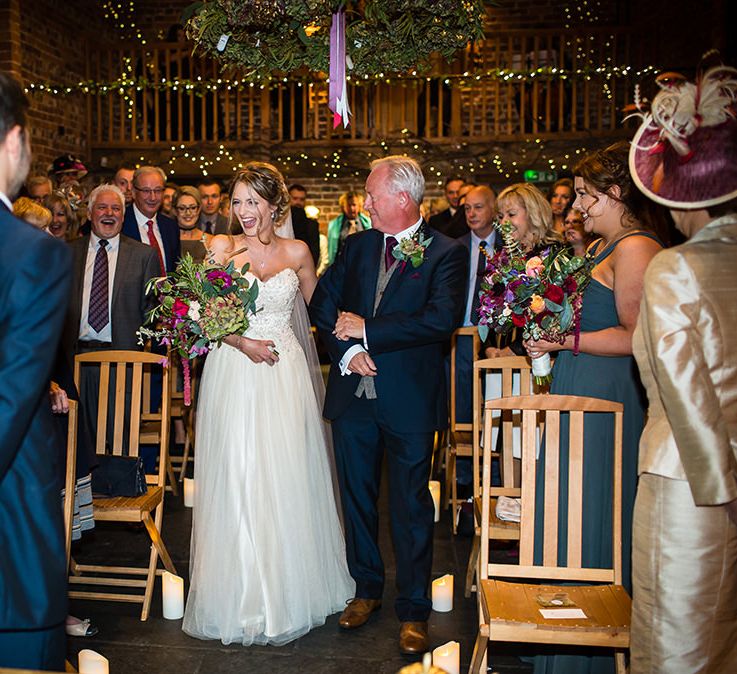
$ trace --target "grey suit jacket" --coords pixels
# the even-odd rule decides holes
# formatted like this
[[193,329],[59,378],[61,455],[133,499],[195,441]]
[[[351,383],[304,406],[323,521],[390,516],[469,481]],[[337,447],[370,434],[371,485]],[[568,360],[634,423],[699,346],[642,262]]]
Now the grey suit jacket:
[[[230,234],[228,221],[221,213],[217,213],[215,217],[215,225],[214,230],[212,233],[216,235],[226,234]],[[199,220],[198,227],[204,231],[205,229],[205,222],[212,219],[202,213]]]
[[[147,283],[150,279],[159,275],[159,266],[156,254],[150,247],[121,234],[117,262],[115,272],[111,305],[112,348],[124,350],[138,350],[136,331],[144,322],[146,313],[156,300],[153,296],[146,296],[145,289]],[[63,342],[65,353],[72,355],[77,352],[81,315],[85,265],[89,243],[89,235],[71,243],[73,258],[71,296],[64,329]]]

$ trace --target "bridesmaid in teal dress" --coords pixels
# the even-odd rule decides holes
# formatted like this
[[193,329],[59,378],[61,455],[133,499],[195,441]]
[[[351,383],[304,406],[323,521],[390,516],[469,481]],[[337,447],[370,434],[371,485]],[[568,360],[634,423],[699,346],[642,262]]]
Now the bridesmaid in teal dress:
[[[631,559],[632,517],[636,487],[638,444],[643,427],[646,402],[632,354],[632,336],[638,317],[644,274],[648,264],[661,247],[655,236],[645,230],[638,218],[640,193],[631,181],[628,168],[628,143],[619,143],[585,157],[575,168],[575,208],[582,212],[585,231],[598,237],[588,251],[596,259],[591,281],[584,292],[578,353],[573,336],[568,337],[563,345],[544,341],[530,341],[525,343],[532,358],[557,350],[551,393],[594,397],[624,403],[623,445],[622,554],[624,586],[631,592]],[[587,419],[584,440],[584,501],[582,563],[584,567],[610,566],[612,558],[612,418]],[[561,655],[535,658],[535,674],[560,674],[614,672],[613,655]],[[563,525],[560,536],[559,563],[565,562],[565,529]],[[567,442],[567,428],[561,419],[561,447]],[[539,487],[544,479],[544,454],[538,469]],[[567,457],[561,452],[561,472],[567,471]],[[541,563],[542,545],[536,551],[536,562]],[[564,524],[568,512],[562,507],[561,520]],[[542,514],[542,494],[538,494],[540,505],[536,512]],[[535,526],[542,528],[542,517],[538,517]],[[567,486],[561,485],[561,495],[567,494]]]

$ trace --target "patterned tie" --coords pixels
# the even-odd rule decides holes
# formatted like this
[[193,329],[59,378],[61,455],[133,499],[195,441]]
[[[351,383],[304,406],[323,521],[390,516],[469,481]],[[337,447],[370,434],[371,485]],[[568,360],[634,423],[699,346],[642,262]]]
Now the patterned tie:
[[479,250],[475,283],[474,288],[474,296],[471,309],[470,320],[473,325],[478,325],[479,321],[480,298],[479,295],[482,283],[486,270],[486,261],[485,250],[487,246],[486,240],[479,243]]
[[385,268],[387,272],[390,269],[396,260],[392,253],[398,242],[396,238],[392,236],[387,236],[385,243]]
[[161,276],[166,276],[166,270],[161,249],[154,233],[153,226],[154,224],[152,220],[148,220],[146,224],[147,226],[147,233],[149,244],[155,251],[157,254],[160,266]]
[[209,234],[213,234],[213,226],[211,222],[206,220],[205,225],[205,229],[204,231]]
[[109,322],[108,296],[108,281],[109,277],[108,264],[108,259],[106,248],[108,241],[101,238],[95,258],[91,287],[88,317],[88,322],[91,328],[99,333]]

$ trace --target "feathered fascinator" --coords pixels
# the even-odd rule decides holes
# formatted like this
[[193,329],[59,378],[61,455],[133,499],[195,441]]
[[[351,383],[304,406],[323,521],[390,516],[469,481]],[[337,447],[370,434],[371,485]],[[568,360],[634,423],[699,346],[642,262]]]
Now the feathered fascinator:
[[703,209],[737,198],[737,69],[719,64],[701,73],[693,84],[677,73],[662,73],[656,81],[660,89],[647,112],[636,89],[635,100],[636,114],[644,120],[631,143],[629,165],[632,176],[639,189],[656,202],[675,209]]

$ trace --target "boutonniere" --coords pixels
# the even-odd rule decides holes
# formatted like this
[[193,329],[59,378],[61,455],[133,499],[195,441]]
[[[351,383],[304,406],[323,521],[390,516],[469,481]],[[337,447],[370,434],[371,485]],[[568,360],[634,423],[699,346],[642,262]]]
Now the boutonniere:
[[425,237],[421,227],[411,236],[405,238],[393,249],[392,254],[401,263],[400,274],[403,270],[409,261],[414,269],[421,266],[425,259],[425,252],[427,248],[433,241],[433,237]]

